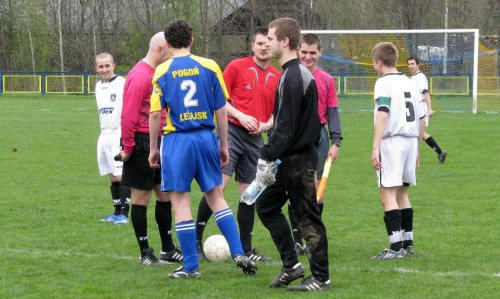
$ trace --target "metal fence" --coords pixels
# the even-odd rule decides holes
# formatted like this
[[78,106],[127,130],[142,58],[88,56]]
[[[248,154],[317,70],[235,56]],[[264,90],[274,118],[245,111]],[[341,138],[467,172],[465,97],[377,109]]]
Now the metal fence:
[[[48,94],[80,94],[88,96],[95,93],[95,84],[101,77],[94,72],[38,72],[34,73],[18,72],[0,72],[0,94],[5,93],[24,93],[39,94],[43,95]],[[472,74],[464,74],[452,75],[440,74],[428,75],[430,91],[432,95],[455,95],[472,96]],[[331,74],[335,82],[337,94],[341,96],[354,95],[369,95],[373,94],[374,85],[378,77],[372,74],[358,73],[345,73],[341,74]],[[479,76],[479,89],[478,94],[487,95],[500,96],[500,75],[496,74],[485,74]],[[126,77],[127,73],[115,73],[119,75]]]
[[[39,94],[43,95],[48,94],[79,94],[88,96],[95,93],[95,86],[98,80],[100,80],[100,76],[93,72],[36,72],[32,73],[22,72],[0,72],[0,94],[5,93],[22,93]],[[127,73],[115,73],[119,75],[126,77]]]

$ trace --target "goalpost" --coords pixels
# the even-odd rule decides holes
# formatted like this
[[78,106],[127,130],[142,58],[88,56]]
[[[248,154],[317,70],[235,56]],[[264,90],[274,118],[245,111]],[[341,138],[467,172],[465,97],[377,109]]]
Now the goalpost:
[[[424,30],[303,30],[302,34],[313,33],[319,36],[322,42],[323,52],[319,62],[319,66],[336,77],[337,90],[343,95],[356,94],[372,94],[375,81],[377,77],[373,69],[371,50],[379,42],[386,41],[394,43],[399,50],[398,70],[409,75],[406,60],[409,56],[418,57],[420,61],[420,70],[428,77],[431,95],[459,95],[472,97],[472,112],[477,114],[479,59],[480,49],[484,52],[486,48],[479,46],[479,29],[426,29]],[[499,89],[496,80],[493,81],[492,91],[497,94]],[[497,71],[491,70],[492,76],[496,78]],[[494,57],[496,65],[496,51],[494,51]]]

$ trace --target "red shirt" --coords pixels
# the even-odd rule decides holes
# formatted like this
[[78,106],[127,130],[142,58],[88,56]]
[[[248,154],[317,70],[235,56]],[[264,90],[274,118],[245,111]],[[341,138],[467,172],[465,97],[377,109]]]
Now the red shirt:
[[[152,79],[156,70],[143,61],[139,61],[128,74],[125,83],[123,99],[123,107],[121,119],[122,138],[124,149],[124,153],[131,154],[135,145],[134,137],[136,132],[149,134],[150,97],[152,93]],[[165,111],[163,111],[161,127],[165,124]],[[160,131],[157,135],[161,136]]]
[[[260,122],[266,122],[273,112],[274,106],[274,99],[276,87],[281,74],[277,69],[270,65],[263,71],[254,61],[253,55],[244,58],[233,60],[228,64],[223,73],[224,80],[230,97],[228,100],[233,107],[245,114],[253,116]],[[228,120],[236,125],[241,126],[240,122],[232,117],[228,116]]]
[[338,102],[335,85],[334,81],[332,76],[324,71],[317,67],[317,69],[312,73],[317,85],[318,93],[318,113],[320,118],[321,124],[328,124],[327,115],[327,108],[338,107]]

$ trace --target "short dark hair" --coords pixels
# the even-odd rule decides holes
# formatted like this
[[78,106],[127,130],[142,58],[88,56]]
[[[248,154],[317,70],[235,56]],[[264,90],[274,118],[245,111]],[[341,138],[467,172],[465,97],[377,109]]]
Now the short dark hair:
[[269,24],[269,28],[275,28],[275,34],[278,41],[283,41],[287,36],[289,39],[289,47],[292,51],[298,49],[301,37],[301,28],[298,22],[291,18],[281,18],[273,21]]
[[267,36],[268,32],[268,28],[266,27],[258,27],[254,32],[252,36],[252,42],[255,42],[257,34],[258,35],[260,35]]
[[419,59],[415,57],[411,56],[407,59],[407,63],[411,60],[415,60],[415,61],[418,66],[420,63]]
[[305,34],[302,38],[300,44],[304,43],[308,45],[308,46],[317,45],[318,50],[320,50],[322,49],[321,42],[320,38],[315,34],[311,33],[307,33],[309,34]]
[[373,48],[372,53],[373,58],[375,61],[382,61],[383,64],[388,67],[395,67],[397,63],[398,59],[398,51],[394,44],[390,42],[380,42]]
[[178,19],[170,22],[166,25],[164,32],[165,38],[172,47],[177,49],[189,47],[191,43],[193,28],[189,25],[187,21]]

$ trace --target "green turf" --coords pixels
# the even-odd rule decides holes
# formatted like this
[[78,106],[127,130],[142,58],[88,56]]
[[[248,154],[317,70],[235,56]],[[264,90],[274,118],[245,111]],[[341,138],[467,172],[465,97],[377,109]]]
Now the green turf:
[[[131,225],[119,226],[96,221],[112,211],[108,178],[99,176],[95,153],[99,127],[94,97],[58,96],[28,96],[3,94],[0,98],[0,128],[2,135],[0,146],[0,298],[218,298],[296,298],[297,294],[289,294],[283,289],[269,289],[268,284],[279,272],[282,263],[259,264],[259,271],[255,277],[247,277],[230,262],[219,264],[201,262],[202,279],[193,281],[175,281],[165,278],[176,266],[157,268],[144,267],[138,264],[139,252]],[[374,114],[370,112],[341,111],[341,117],[344,139],[338,160],[333,166],[325,195],[324,221],[328,232],[332,290],[325,294],[305,294],[300,297],[378,298],[494,298],[498,296],[500,281],[498,223],[500,144],[500,115],[483,113],[435,113],[428,131],[449,154],[445,164],[437,164],[437,156],[426,144],[422,146],[417,186],[409,190],[415,213],[414,227],[416,256],[394,261],[374,261],[369,259],[388,245],[375,175],[370,163]],[[266,229],[257,220],[254,232],[254,245],[260,252],[279,260],[278,254]],[[148,211],[150,224],[149,235],[151,245],[159,252],[160,244],[152,208]],[[225,194],[234,212],[237,205],[236,184],[231,182]],[[194,213],[201,194],[195,184],[192,195]],[[219,233],[212,218],[207,227],[206,236]],[[307,259],[302,255],[301,260],[309,271]]]

